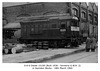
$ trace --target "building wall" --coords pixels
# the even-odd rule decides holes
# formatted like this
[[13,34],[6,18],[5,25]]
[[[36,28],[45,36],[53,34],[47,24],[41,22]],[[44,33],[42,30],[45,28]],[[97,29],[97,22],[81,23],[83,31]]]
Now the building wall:
[[37,4],[31,3],[33,4],[28,4],[16,6],[8,7],[4,7],[3,11],[4,9],[5,11],[4,17],[5,15],[8,22],[16,22],[16,18],[18,17],[25,16],[29,16],[27,15],[32,16],[42,15],[49,14],[62,14],[67,12],[68,7],[67,3],[35,3]]
[[[60,14],[67,13],[69,8],[71,8],[71,10],[74,8],[76,8],[77,9],[79,14],[78,15],[79,18],[81,13],[80,10],[81,12],[80,7],[81,5],[82,10],[86,9],[86,6],[85,6],[83,1],[82,5],[78,2],[69,3],[59,2],[61,3],[57,2],[52,2],[48,3],[44,2],[46,3],[33,3],[21,5],[16,6],[4,7],[3,8],[3,15],[4,19],[7,19],[9,23],[10,22],[15,22],[16,21],[16,17],[27,16],[41,15],[48,14]],[[88,9],[88,13],[92,14],[93,17],[93,9],[92,11],[91,7],[92,9],[91,4],[90,2]],[[70,10],[69,13],[71,12]],[[71,7],[70,6],[71,3]]]
[[93,6],[94,11],[93,14],[94,19],[93,17],[93,33],[96,38],[98,34],[98,8],[95,3]]
[[81,2],[80,5],[80,32],[81,30],[80,34],[85,37],[88,36],[88,25],[90,25],[86,22],[88,22],[88,15],[87,17],[88,13],[87,11],[88,11],[86,2]]
[[76,2],[72,2],[74,3],[71,3],[71,11],[74,11],[72,10],[75,9],[77,10],[77,15],[76,15],[72,12],[72,16],[73,15],[79,18],[79,14],[80,10],[79,7],[80,9],[80,4]]
[[[95,4],[96,3],[89,3],[88,10],[88,22],[90,26],[88,27],[92,27],[88,29],[91,30],[89,32],[89,36],[93,36],[97,37],[98,32],[97,34],[98,31],[97,29],[98,23],[98,18],[95,22],[95,15],[97,18],[98,14],[97,8]],[[91,19],[90,21],[89,14],[91,14]]]

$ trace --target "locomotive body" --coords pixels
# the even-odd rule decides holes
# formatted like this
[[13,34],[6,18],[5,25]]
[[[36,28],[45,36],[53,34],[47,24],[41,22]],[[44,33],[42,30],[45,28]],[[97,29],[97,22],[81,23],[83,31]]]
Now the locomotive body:
[[55,16],[48,16],[30,17],[20,22],[21,26],[21,38],[18,40],[22,43],[30,44],[34,44],[33,45],[38,47],[40,44],[41,48],[45,45],[49,46],[50,47],[64,47],[69,45],[72,46],[70,45],[76,46],[78,45],[80,41],[79,28],[79,23],[78,18],[74,16],[75,17],[68,15],[59,15]]

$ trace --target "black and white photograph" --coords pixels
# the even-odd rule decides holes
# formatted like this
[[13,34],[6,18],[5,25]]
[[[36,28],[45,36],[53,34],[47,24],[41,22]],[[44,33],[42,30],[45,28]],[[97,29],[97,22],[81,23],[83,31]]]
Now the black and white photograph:
[[[57,70],[61,69],[62,70],[78,68],[84,68],[85,71],[86,67],[89,70],[87,65],[92,65],[89,68],[93,69],[96,69],[92,67],[96,66],[98,67],[99,62],[98,57],[99,50],[98,49],[98,36],[99,32],[98,21],[98,7],[99,3],[94,1],[95,2],[89,1],[91,2],[66,2],[46,2],[48,1],[42,2],[12,2],[14,1],[9,2],[5,1],[7,2],[2,2],[2,14],[1,21],[2,27],[2,47],[1,45],[2,60],[3,68],[8,66],[11,66],[7,68],[16,68],[15,64],[19,64],[18,66],[20,70],[21,66],[19,65],[23,64],[25,64],[21,67],[26,69],[28,68],[32,70],[39,69],[48,69],[46,70],[53,69]],[[10,65],[13,64],[15,65]],[[96,64],[94,65],[91,64]],[[7,70],[6,68],[4,69]]]
[[2,38],[3,43],[2,48],[2,53],[3,63],[98,63],[98,6],[97,2],[2,2],[2,20],[3,20],[2,24],[3,40]]

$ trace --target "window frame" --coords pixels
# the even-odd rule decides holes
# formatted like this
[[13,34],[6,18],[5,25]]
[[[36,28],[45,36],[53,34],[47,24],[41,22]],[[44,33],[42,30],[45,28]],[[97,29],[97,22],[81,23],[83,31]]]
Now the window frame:
[[94,21],[97,22],[98,20],[97,21],[97,16],[94,16]]
[[78,10],[76,8],[72,8],[72,14],[76,16],[78,16]]
[[85,20],[86,16],[86,12],[82,11],[81,14],[81,18],[84,18]]
[[92,20],[92,14],[89,14],[89,20],[93,21]]

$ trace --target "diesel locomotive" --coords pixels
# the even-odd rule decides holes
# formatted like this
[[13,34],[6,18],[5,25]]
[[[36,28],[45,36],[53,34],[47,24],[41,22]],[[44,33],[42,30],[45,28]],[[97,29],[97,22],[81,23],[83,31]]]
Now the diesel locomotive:
[[34,44],[32,45],[35,46],[38,48],[53,48],[58,47],[56,48],[62,47],[77,46],[81,43],[81,37],[79,33],[80,29],[79,28],[79,19],[77,17],[63,14],[58,14],[60,15],[47,15],[39,16],[23,17],[23,20],[20,22],[21,26],[21,37],[19,39],[20,43],[30,44]]

